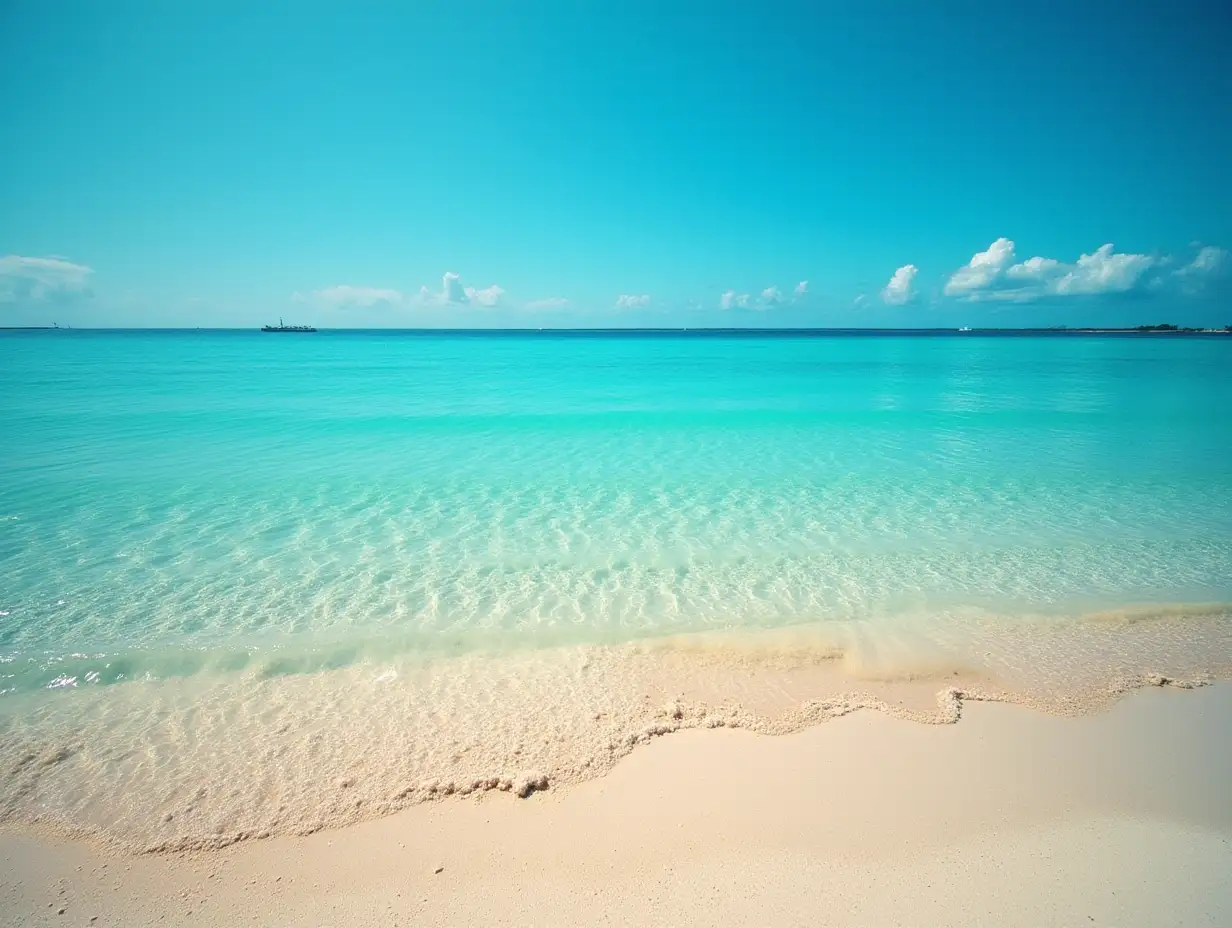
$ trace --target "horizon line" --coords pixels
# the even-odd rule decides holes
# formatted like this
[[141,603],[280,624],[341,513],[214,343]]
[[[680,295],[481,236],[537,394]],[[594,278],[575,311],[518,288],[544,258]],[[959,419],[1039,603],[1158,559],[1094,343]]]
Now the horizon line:
[[[718,333],[722,334],[741,333],[773,334],[806,333],[946,333],[961,334],[1017,333],[1066,334],[1117,333],[1169,335],[1176,334],[1232,334],[1232,326],[1189,326],[1157,323],[1126,326],[1083,326],[939,327],[850,326],[770,327],[744,326],[555,326],[533,327],[334,327],[312,326],[315,332],[416,333],[426,334],[507,333],[525,334],[556,333]],[[0,331],[159,332],[262,332],[261,326],[61,326],[51,325],[0,326]],[[285,334],[315,334],[309,332]]]

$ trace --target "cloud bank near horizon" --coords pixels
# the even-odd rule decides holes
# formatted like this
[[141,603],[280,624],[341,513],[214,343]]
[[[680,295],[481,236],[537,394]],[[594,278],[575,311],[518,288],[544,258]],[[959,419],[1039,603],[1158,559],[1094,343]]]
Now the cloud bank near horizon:
[[[1014,240],[1000,236],[983,251],[975,253],[968,262],[950,273],[941,289],[941,296],[965,303],[994,302],[1028,303],[1052,299],[1113,296],[1136,292],[1173,292],[1196,297],[1210,283],[1225,276],[1229,268],[1228,252],[1219,246],[1201,245],[1191,260],[1179,266],[1172,256],[1117,251],[1112,243],[1106,243],[1070,262],[1040,255],[1018,261]],[[922,296],[916,284],[920,269],[912,263],[898,267],[880,292],[884,305],[900,307],[917,301]],[[860,296],[856,298],[857,305],[865,303]]]
[[[1111,242],[1103,244],[1068,261],[1042,255],[1020,258],[1013,240],[1004,235],[932,284],[926,283],[920,267],[912,262],[899,266],[881,288],[842,304],[865,313],[875,311],[878,304],[867,297],[880,296],[879,305],[893,309],[927,305],[1062,303],[1080,299],[1114,298],[1129,294],[1191,298],[1227,294],[1232,280],[1232,262],[1228,251],[1220,246],[1194,243],[1190,253],[1181,259],[1162,253],[1119,252]],[[499,283],[477,288],[467,283],[459,272],[446,271],[437,289],[425,286],[411,292],[394,287],[343,283],[292,294],[291,300],[332,312],[360,312],[378,324],[384,312],[399,312],[409,319],[418,311],[483,311],[576,313],[580,315],[603,315],[603,304],[560,296],[515,300]],[[59,255],[27,256],[12,254],[0,258],[0,305],[46,307],[61,302],[84,310],[86,304],[69,302],[93,297],[94,268]],[[649,293],[620,293],[608,307],[608,312],[694,312],[711,307],[722,312],[743,311],[760,314],[802,305],[817,306],[807,279],[785,289],[773,284],[747,293],[729,287],[720,294],[716,304],[686,297],[653,300]],[[122,301],[122,293],[110,300],[93,300],[91,314]],[[818,308],[833,309],[823,297]]]
[[1190,262],[1178,268],[1172,268],[1175,262],[1170,257],[1117,251],[1112,243],[1106,243],[1068,263],[1050,257],[1036,256],[1016,262],[1016,246],[1012,240],[1001,236],[984,251],[976,253],[967,264],[953,272],[944,288],[944,295],[974,302],[994,300],[1020,302],[1030,302],[1043,299],[1122,294],[1141,289],[1165,289],[1174,284],[1183,285],[1192,292],[1221,271],[1226,263],[1227,254],[1222,248],[1203,246]]

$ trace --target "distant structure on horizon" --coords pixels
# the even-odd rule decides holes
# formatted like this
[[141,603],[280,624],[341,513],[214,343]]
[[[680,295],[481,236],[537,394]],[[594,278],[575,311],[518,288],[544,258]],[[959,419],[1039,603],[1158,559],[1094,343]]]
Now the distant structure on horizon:
[[284,324],[281,316],[277,326],[266,325],[262,327],[261,332],[292,333],[313,333],[317,331],[315,327],[304,325],[292,325],[288,326]]

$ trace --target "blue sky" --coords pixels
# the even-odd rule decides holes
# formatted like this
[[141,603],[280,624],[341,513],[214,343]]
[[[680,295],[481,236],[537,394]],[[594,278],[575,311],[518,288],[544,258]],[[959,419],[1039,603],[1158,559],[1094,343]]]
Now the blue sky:
[[0,324],[252,325],[280,317],[326,325],[995,325],[1231,323],[1232,165],[1232,15],[1223,4],[619,3],[241,4],[10,2],[0,12]]

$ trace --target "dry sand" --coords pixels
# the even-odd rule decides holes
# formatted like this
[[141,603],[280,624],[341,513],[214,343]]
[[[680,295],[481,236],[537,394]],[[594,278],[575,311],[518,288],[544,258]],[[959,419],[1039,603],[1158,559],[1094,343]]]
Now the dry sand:
[[1132,694],[1102,714],[1062,718],[1004,704],[969,704],[957,726],[926,726],[866,711],[780,738],[727,729],[683,731],[639,748],[605,777],[520,800],[506,793],[445,800],[339,830],[248,843],[194,855],[127,856],[84,845],[11,832],[0,835],[0,922],[19,925],[737,925],[1227,926],[1232,917],[1232,685],[1220,684],[1189,692],[1157,687]]

